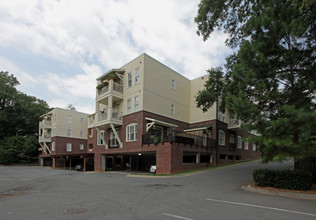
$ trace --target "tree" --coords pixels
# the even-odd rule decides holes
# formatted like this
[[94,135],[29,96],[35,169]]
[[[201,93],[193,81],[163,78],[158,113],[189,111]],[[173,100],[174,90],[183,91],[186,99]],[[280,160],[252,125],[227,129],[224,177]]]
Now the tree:
[[37,138],[39,117],[49,110],[48,105],[45,101],[35,98],[37,97],[29,96],[20,92],[15,88],[19,83],[17,79],[13,75],[9,75],[9,73],[1,71],[0,74],[0,163],[7,164],[17,162],[31,162],[37,155]]
[[198,33],[205,41],[216,28],[222,28],[230,35],[226,41],[227,45],[235,49],[236,53],[226,58],[225,71],[218,69],[209,70],[210,76],[204,89],[198,93],[196,98],[197,106],[205,110],[214,104],[219,96],[222,100],[220,108],[224,110],[226,108],[248,124],[245,129],[256,129],[261,135],[253,138],[254,142],[260,144],[264,163],[274,159],[282,160],[291,157],[298,159],[308,156],[316,156],[316,70],[315,66],[316,58],[316,0],[303,1],[293,0],[283,0],[249,1],[233,0],[227,1],[215,0],[211,1],[202,0],[199,6],[199,11],[195,21],[198,25]]

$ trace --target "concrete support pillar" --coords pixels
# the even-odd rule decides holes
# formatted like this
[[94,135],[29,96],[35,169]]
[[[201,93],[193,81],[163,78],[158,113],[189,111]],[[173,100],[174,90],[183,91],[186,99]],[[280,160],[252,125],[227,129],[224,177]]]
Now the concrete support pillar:
[[71,171],[71,157],[69,160],[69,168]]
[[55,168],[56,168],[56,159],[54,158],[52,158],[52,167]]
[[196,156],[196,163],[200,163],[200,153],[197,153]]

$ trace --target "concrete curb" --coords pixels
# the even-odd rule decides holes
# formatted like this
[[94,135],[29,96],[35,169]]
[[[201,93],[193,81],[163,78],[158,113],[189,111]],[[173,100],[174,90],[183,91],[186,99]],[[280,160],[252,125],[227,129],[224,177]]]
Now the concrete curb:
[[266,189],[256,188],[250,185],[245,185],[247,186],[242,186],[242,189],[246,191],[251,192],[263,194],[268,195],[285,197],[290,198],[300,199],[311,200],[316,200],[316,194],[309,194],[293,192],[284,192],[268,190]]

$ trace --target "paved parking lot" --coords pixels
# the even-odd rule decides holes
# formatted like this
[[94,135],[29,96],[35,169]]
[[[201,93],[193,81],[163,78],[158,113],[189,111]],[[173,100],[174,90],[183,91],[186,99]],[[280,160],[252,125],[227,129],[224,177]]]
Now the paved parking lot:
[[0,219],[112,219],[194,219],[287,219],[314,219],[315,207],[314,201],[292,199],[256,194],[243,191],[241,186],[252,182],[251,172],[254,168],[263,167],[288,169],[293,163],[263,165],[256,162],[252,162],[212,170],[198,174],[184,177],[150,178],[127,177],[125,173],[88,173],[66,170],[57,170],[45,167],[15,166],[0,166]]

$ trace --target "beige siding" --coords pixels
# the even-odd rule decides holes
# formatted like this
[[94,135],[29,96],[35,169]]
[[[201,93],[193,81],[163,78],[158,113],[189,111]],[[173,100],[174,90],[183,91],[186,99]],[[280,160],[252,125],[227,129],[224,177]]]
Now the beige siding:
[[[67,129],[71,129],[71,138],[87,139],[88,114],[86,114],[74,111],[63,109],[57,108],[53,110],[52,109],[52,117],[54,117],[53,115],[56,115],[56,121],[55,123],[52,119],[52,133],[54,129],[56,130],[56,134],[55,136],[67,137]],[[68,116],[71,116],[71,123],[68,123]],[[80,131],[83,131],[83,136],[80,136]],[[83,122],[81,122],[81,118],[83,118]]]
[[216,119],[216,107],[215,105],[208,110],[207,112],[203,113],[203,111],[199,108],[196,107],[195,97],[197,96],[198,92],[204,88],[205,81],[208,79],[208,75],[204,75],[206,76],[200,77],[191,81],[191,86],[190,105],[190,123],[194,123],[199,122]]
[[[181,75],[164,65],[147,55],[145,55],[145,66],[144,89],[144,105],[143,109],[147,111],[178,120],[186,122],[190,121],[189,120],[189,108],[190,86],[190,81]],[[175,114],[171,115],[171,104],[175,105]],[[171,89],[171,80],[175,80],[175,89]]]

